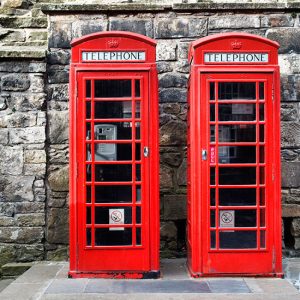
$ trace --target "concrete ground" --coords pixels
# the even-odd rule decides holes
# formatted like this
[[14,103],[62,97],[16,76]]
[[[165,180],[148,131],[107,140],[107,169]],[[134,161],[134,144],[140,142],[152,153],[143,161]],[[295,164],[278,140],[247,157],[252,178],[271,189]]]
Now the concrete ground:
[[150,299],[177,300],[181,299],[192,300],[222,300],[280,300],[285,299],[290,300],[300,300],[300,293],[295,287],[299,283],[300,259],[290,259],[284,260],[284,268],[287,279],[269,278],[205,278],[193,279],[189,277],[185,267],[185,259],[162,260],[162,270],[163,278],[156,280],[132,280],[90,279],[67,279],[68,264],[64,262],[43,262],[36,264],[10,284],[0,293],[0,300],[35,300],[39,299],[50,300],[75,300],[80,299],[91,300],[98,299],[117,300],[121,299],[132,300],[146,300]]

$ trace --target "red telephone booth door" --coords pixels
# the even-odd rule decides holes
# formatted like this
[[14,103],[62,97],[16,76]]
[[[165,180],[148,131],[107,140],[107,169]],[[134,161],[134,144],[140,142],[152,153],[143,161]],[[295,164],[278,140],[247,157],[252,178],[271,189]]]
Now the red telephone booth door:
[[277,113],[277,109],[273,100],[273,73],[200,73],[201,103],[199,109],[201,137],[199,141],[202,153],[201,166],[201,202],[202,232],[203,274],[275,274],[275,242],[274,223],[278,218],[274,215],[276,211],[274,197],[274,164],[277,160],[277,152],[273,150],[278,148],[276,134],[279,129],[274,117]]
[[131,272],[136,270],[140,272],[150,270],[150,260],[149,225],[149,184],[148,135],[149,80],[147,72],[98,72],[81,72],[77,73],[78,93],[77,138],[78,184],[77,188],[81,197],[77,200],[78,222],[78,250],[77,269],[83,272],[97,272],[114,271]]

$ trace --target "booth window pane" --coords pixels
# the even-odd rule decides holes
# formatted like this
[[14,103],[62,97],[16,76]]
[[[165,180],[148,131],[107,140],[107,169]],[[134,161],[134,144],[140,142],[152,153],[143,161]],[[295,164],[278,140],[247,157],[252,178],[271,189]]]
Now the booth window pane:
[[260,191],[260,204],[261,206],[265,206],[266,205],[265,200],[265,188],[261,188],[259,189]]
[[260,227],[265,227],[266,225],[266,220],[265,209],[260,209]]
[[86,125],[86,140],[91,140],[91,123],[87,122]]
[[228,164],[230,163],[234,164],[235,163],[255,163],[256,161],[256,147],[254,146],[221,146],[218,148],[219,162],[220,163]]
[[140,80],[135,80],[135,95],[136,97],[140,97]]
[[87,246],[91,246],[91,228],[87,228],[86,231],[86,244]]
[[210,100],[215,100],[215,82],[211,82],[209,83],[210,91]]
[[234,168],[228,167],[220,167],[219,170],[219,184],[222,185],[243,185],[256,184],[256,168],[254,167],[238,167]]
[[[132,222],[132,208],[130,207],[95,207],[95,224],[131,224]],[[114,218],[115,215],[115,220]]]
[[130,140],[132,137],[132,127],[131,122],[110,122],[108,123],[95,123],[94,133],[95,137],[94,135],[95,140],[101,140],[99,141],[108,140]]
[[264,113],[264,109],[265,105],[264,104],[260,104],[259,107],[259,119],[260,121],[264,121],[265,120]]
[[91,191],[92,187],[88,185],[87,187],[86,185],[86,203],[91,203]]
[[255,125],[245,124],[242,124],[238,125],[220,125],[219,128],[219,141],[222,142],[255,142],[256,140],[256,127]]
[[95,101],[94,106],[95,104],[95,114],[94,118],[97,119],[104,119],[123,118],[131,118],[132,116],[132,102],[130,101]]
[[210,231],[210,247],[211,249],[215,249],[216,247],[216,232],[214,231]]
[[210,121],[215,121],[215,105],[214,104],[210,104]]
[[212,125],[210,127],[210,142],[215,142],[215,127],[216,126]]
[[136,101],[135,104],[136,105],[135,108],[135,118],[140,118],[141,116],[141,103],[140,101]]
[[210,167],[210,183],[211,185],[215,185],[216,184],[215,177],[215,167]]
[[264,125],[262,124],[260,125],[259,126],[259,136],[260,136],[259,140],[260,142],[264,142],[265,138],[264,129]]
[[141,145],[140,143],[136,143],[135,146],[135,155],[136,155],[135,159],[136,161],[140,161],[141,159]]
[[256,109],[255,104],[220,104],[219,107],[219,121],[255,121],[256,119]]
[[252,206],[256,205],[256,189],[254,188],[223,188],[219,189],[219,205],[222,206]]
[[260,158],[259,161],[260,163],[264,163],[265,161],[265,150],[264,152],[265,148],[264,146],[260,146],[259,149],[259,154]]
[[137,181],[141,181],[141,165],[140,164],[136,164],[136,176],[135,180]]
[[[94,152],[95,157],[94,158],[95,161],[131,161],[132,159],[132,144],[125,144],[99,143],[95,143],[94,146],[95,149]],[[89,151],[89,145],[87,145],[87,156],[89,161],[91,157],[90,149]]]
[[87,102],[86,103],[86,119],[90,119],[91,117],[91,102],[89,101]]
[[236,99],[247,100],[255,100],[256,98],[256,83],[254,82],[219,82],[218,85],[218,96],[219,100],[232,100]]
[[131,203],[132,201],[132,186],[130,185],[119,185],[115,186],[95,186],[95,202],[98,203]]
[[139,203],[141,202],[141,186],[137,185],[139,186],[136,186],[136,202]]
[[141,232],[141,228],[136,228],[136,243],[137,245],[141,245],[141,238],[142,240]]
[[95,80],[94,84],[95,88],[95,97],[98,98],[103,97],[101,98],[122,97],[131,97],[132,93],[131,88],[131,80]]
[[132,228],[124,228],[121,230],[116,230],[119,228],[115,228],[111,227],[109,228],[96,228],[95,231],[95,245],[98,246],[119,246],[132,245]]
[[265,83],[261,82],[259,84],[259,99],[262,100],[264,99],[264,84]]
[[136,206],[136,222],[137,224],[141,224],[141,207],[140,206]]
[[215,210],[211,210],[210,213],[210,227],[216,227],[215,212]]
[[91,96],[91,80],[86,80],[86,90],[85,88],[86,92],[86,98],[90,98]]
[[219,234],[220,249],[248,249],[246,248],[252,249],[257,247],[257,232],[255,231],[247,231],[249,230],[241,231],[235,231],[232,230],[228,231],[220,231]]
[[91,224],[91,207],[86,207],[86,224]]
[[89,164],[87,164],[86,167],[86,181],[91,181],[91,170],[92,166]]
[[266,231],[260,231],[260,247],[264,249],[266,248]]
[[[254,210],[233,210],[231,215],[235,216],[230,221],[230,225],[234,225],[229,227],[255,227],[257,222],[256,221],[256,210],[252,209]],[[219,217],[220,222],[219,226],[222,227],[226,227],[228,226],[221,226],[223,223],[224,225],[227,223],[225,222],[221,223],[222,221],[221,219],[223,215],[222,213],[225,210],[220,210],[220,219]],[[224,212],[228,212],[228,210],[227,210]]]
[[119,165],[95,165],[95,181],[98,182],[115,182],[122,181],[120,182],[127,181],[131,181],[132,179],[132,165],[126,164],[127,165],[121,164]]
[[211,206],[215,206],[216,204],[216,200],[215,202],[216,198],[216,189],[212,188],[210,190],[210,204]]
[[141,140],[141,128],[139,127],[141,127],[139,122],[136,122],[135,125],[136,134],[135,135],[135,139],[139,140],[140,138]]

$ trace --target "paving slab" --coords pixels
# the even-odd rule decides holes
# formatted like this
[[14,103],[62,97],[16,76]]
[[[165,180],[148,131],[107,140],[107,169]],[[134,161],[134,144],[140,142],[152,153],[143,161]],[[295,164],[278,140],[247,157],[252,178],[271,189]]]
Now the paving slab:
[[0,292],[3,290],[15,280],[13,279],[2,279],[4,280],[0,280]]

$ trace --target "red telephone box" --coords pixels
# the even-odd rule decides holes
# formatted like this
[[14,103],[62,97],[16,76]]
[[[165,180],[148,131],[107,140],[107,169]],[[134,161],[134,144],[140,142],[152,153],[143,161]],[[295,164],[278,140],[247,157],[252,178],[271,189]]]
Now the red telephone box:
[[191,64],[191,74],[189,84],[188,178],[188,266],[192,276],[276,276],[282,276],[281,257],[281,216],[280,193],[280,109],[279,70],[277,58],[278,44],[262,37],[241,33],[226,33],[206,37],[192,43],[189,51],[189,60]]
[[102,32],[85,36],[72,42],[72,60],[70,74],[70,91],[71,95],[70,110],[70,267],[69,276],[74,277],[153,278],[159,277],[159,197],[158,166],[158,113],[157,76],[155,60],[156,41],[144,36],[127,32]]

